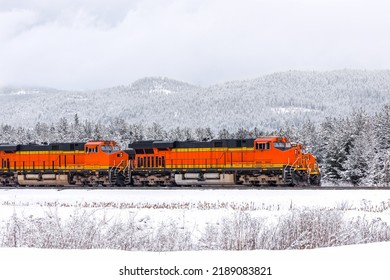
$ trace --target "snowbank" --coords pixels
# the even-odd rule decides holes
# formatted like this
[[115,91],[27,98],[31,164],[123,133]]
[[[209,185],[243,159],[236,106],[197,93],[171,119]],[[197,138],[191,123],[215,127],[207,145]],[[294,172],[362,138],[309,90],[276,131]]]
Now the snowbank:
[[[108,250],[69,250],[22,248],[0,248],[0,279],[51,279],[142,279],[255,279],[259,278],[282,279],[374,279],[386,277],[388,261],[390,257],[390,242],[306,250],[264,251],[207,251],[155,252]],[[128,213],[135,216],[136,223],[154,226],[167,219],[173,219],[180,225],[202,232],[205,226],[216,223],[221,217],[234,212],[237,207],[248,207],[247,212],[254,216],[278,217],[280,212],[286,212],[296,208],[314,207],[318,209],[325,207],[344,210],[352,217],[376,218],[386,222],[390,220],[390,191],[384,190],[356,191],[270,190],[114,190],[4,190],[0,191],[0,225],[5,223],[14,215],[28,219],[37,219],[52,212],[62,219],[67,219],[79,209],[95,212],[98,217],[114,217]],[[121,276],[119,271],[128,268],[157,268],[170,269],[176,266],[181,272],[185,269],[202,269],[204,275],[190,276]],[[253,275],[213,276],[214,266],[224,272],[226,267],[269,267],[272,275],[264,276]]]
[[[0,279],[35,279],[46,280],[59,279],[91,279],[95,280],[134,279],[257,279],[321,279],[384,279],[388,273],[388,261],[390,257],[390,243],[369,244],[308,250],[270,251],[212,251],[156,253],[152,252],[134,252],[107,250],[51,250],[22,248],[16,249],[0,248],[1,267],[0,272]],[[176,266],[180,274],[185,269],[202,269],[204,275],[188,276],[181,275],[171,276],[150,276],[120,275],[120,270],[124,268],[128,268],[159,269],[172,269]],[[253,275],[217,276],[212,275],[214,271],[213,267],[269,267],[272,275],[262,276]]]

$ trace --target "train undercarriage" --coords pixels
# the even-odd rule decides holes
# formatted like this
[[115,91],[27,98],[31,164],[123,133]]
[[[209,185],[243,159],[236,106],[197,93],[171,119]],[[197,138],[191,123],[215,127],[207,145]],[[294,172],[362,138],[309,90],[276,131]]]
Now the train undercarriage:
[[75,186],[95,187],[106,186],[124,186],[128,181],[125,176],[116,172],[112,172],[105,170],[101,170],[99,171],[71,171],[49,172],[51,171],[43,172],[7,172],[0,175],[0,186]]
[[265,170],[257,169],[227,169],[219,170],[215,169],[199,170],[194,169],[180,170],[121,170],[113,169],[109,170],[87,171],[75,171],[77,170],[50,172],[52,171],[40,172],[15,172],[11,171],[0,174],[0,186],[64,186],[93,187],[118,186],[122,187],[159,186],[163,187],[178,186],[242,186],[306,186],[312,185],[316,186],[320,185],[320,176],[316,174],[310,175],[306,172],[302,170],[296,170],[289,166],[284,166],[283,169],[269,169]]
[[222,170],[212,169],[203,170],[197,169],[175,170],[152,170],[154,169],[132,171],[131,178],[131,185],[136,186],[223,186],[307,186],[311,185],[320,186],[320,174],[310,174],[303,170],[296,170],[291,166],[285,166],[281,169],[270,169],[264,170],[258,169],[220,169]]

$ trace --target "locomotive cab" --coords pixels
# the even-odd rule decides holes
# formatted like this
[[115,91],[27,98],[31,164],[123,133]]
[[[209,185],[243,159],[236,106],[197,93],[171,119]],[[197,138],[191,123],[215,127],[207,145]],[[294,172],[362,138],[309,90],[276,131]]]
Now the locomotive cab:
[[130,175],[129,156],[126,152],[122,151],[115,141],[91,141],[86,143],[84,147],[85,161],[85,169],[90,171],[91,176],[89,176],[88,180],[84,180],[76,176],[72,177],[74,182],[80,182],[83,184],[92,185],[96,184],[107,185],[118,185],[123,186],[130,181]]
[[92,141],[85,144],[85,165],[89,167],[89,169],[94,170],[106,170],[114,168],[121,170],[127,167],[128,159],[127,153],[123,152],[120,148],[115,141]]
[[298,153],[296,148],[292,145],[286,137],[264,137],[262,138],[257,138],[254,145],[255,151],[255,161],[261,164],[269,164],[269,168],[275,167],[277,168],[284,165],[292,164],[296,159]]
[[320,184],[320,172],[315,157],[309,153],[306,153],[302,144],[293,144],[285,137],[275,137],[266,137],[255,139],[255,158],[256,166],[258,166],[262,169],[263,173],[274,174],[280,174],[278,178],[282,180],[286,185],[306,184],[308,183],[318,185]]

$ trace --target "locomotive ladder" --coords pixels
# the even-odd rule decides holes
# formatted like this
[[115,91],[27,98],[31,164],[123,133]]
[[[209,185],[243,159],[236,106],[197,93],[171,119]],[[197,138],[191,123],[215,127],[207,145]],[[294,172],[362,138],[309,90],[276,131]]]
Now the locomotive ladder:
[[125,185],[130,185],[131,181],[131,169],[130,160],[128,160],[127,164],[123,171],[125,173],[123,174],[125,178],[124,181]]
[[130,184],[131,180],[130,166],[128,161],[128,163],[127,166],[122,170],[120,167],[123,161],[123,160],[116,166],[114,166],[110,168],[109,173],[109,181],[110,183],[115,185],[117,182],[118,175],[121,173],[121,174],[124,178],[123,183],[126,185]]
[[286,165],[283,170],[283,174],[284,182],[285,184],[289,185],[294,183],[293,172],[295,169],[294,167],[290,165]]
[[116,167],[111,167],[109,170],[108,177],[109,175],[109,181],[111,184],[115,184],[117,177],[117,172]]
[[122,162],[122,161],[116,166],[112,166],[109,171],[109,182],[112,184],[116,184],[118,176],[118,175],[120,171],[119,167]]
[[297,163],[298,159],[299,158],[297,158],[294,163],[290,165],[289,162],[283,169],[283,175],[284,181],[286,184],[293,185],[294,183],[294,178],[295,164]]

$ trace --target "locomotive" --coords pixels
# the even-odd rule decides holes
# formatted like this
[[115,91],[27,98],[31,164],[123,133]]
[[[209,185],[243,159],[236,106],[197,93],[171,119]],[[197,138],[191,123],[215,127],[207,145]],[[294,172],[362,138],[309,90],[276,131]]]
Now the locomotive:
[[0,184],[5,185],[37,186],[42,185],[51,185],[60,186],[71,185],[86,186],[111,185],[116,183],[116,175],[124,170],[129,162],[128,154],[121,150],[117,144],[113,141],[90,141],[86,143],[58,143],[38,145],[36,144],[20,145],[0,144],[0,151],[1,164],[0,173]]
[[73,185],[78,186],[235,186],[239,185],[248,186],[297,186],[320,185],[320,171],[315,158],[312,154],[305,152],[302,145],[291,143],[286,137],[276,136],[271,136],[252,139],[225,139],[206,141],[139,141],[131,143],[126,150],[121,150],[115,141],[90,141],[86,143],[65,143],[17,145],[0,144],[0,156],[2,163],[0,171],[0,181],[1,185],[42,186],[50,185],[63,186]]

